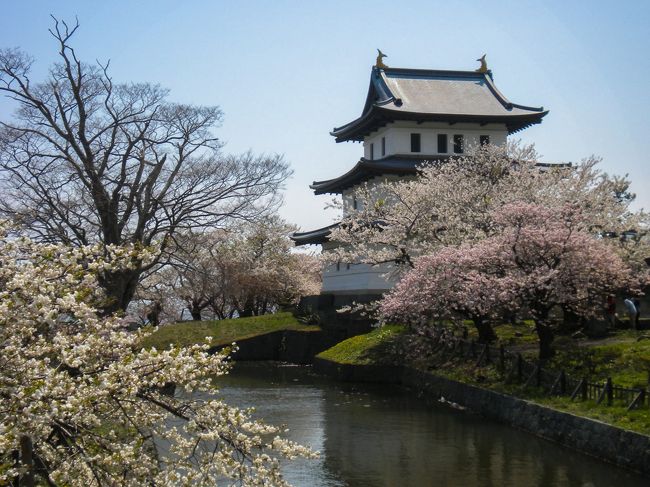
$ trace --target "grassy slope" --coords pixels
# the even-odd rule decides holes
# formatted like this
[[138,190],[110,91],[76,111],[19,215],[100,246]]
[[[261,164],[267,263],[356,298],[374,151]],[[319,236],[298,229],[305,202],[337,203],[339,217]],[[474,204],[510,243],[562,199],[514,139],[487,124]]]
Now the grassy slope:
[[393,363],[393,357],[391,351],[394,341],[405,329],[404,327],[395,325],[388,325],[377,329],[367,334],[355,336],[345,340],[339,343],[333,347],[318,354],[317,357],[343,364],[353,364],[357,365],[376,364],[388,364]]
[[165,349],[172,345],[185,346],[204,342],[207,336],[213,337],[213,345],[223,345],[255,336],[281,330],[319,331],[320,327],[303,325],[289,312],[267,315],[215,321],[186,322],[162,326],[142,343],[145,348],[154,347],[160,350]]
[[[650,334],[649,330],[639,331],[629,330],[619,330],[602,339],[586,340],[576,340],[566,337],[558,336],[554,342],[557,353],[551,365],[554,369],[564,369],[570,374],[576,377],[588,376],[592,381],[604,381],[607,377],[611,377],[615,385],[633,388],[647,387],[650,368]],[[526,321],[519,325],[502,324],[495,327],[495,331],[501,344],[510,350],[519,351],[529,360],[536,360],[538,351],[537,338],[532,321]],[[469,338],[476,338],[476,329],[470,329]]]
[[[594,419],[626,429],[637,431],[646,434],[650,434],[650,411],[646,406],[642,409],[638,409],[627,412],[626,405],[616,402],[613,406],[599,405],[592,400],[584,401],[571,401],[568,396],[550,396],[545,392],[533,387],[524,388],[522,384],[505,384],[502,375],[492,365],[476,367],[474,362],[447,357],[436,363],[433,373],[459,381],[505,393],[559,410]],[[591,381],[597,382],[595,376]]]
[[571,370],[573,374],[578,376],[585,375],[598,380],[604,380],[608,377],[612,378],[614,384],[632,388],[643,388],[648,386],[648,380],[650,369],[650,333],[627,330],[618,333],[607,339],[585,343],[578,347],[572,346],[565,350],[560,350],[555,360],[556,366]]
[[[632,388],[647,388],[650,365],[650,340],[642,338],[650,335],[647,331],[621,330],[604,339],[578,341],[560,337],[556,339],[557,354],[550,366],[555,369],[565,369],[567,373],[574,377],[587,376],[593,382],[603,381],[610,376],[615,385]],[[595,419],[627,429],[650,435],[650,411],[647,407],[627,412],[624,404],[616,404],[612,406],[598,405],[593,401],[572,401],[567,397],[552,397],[530,388],[525,390],[519,385],[507,385],[502,382],[498,373],[491,367],[476,368],[470,363],[461,364],[457,363],[450,366],[438,367],[435,373],[514,395],[560,410]],[[494,329],[506,348],[520,348],[529,350],[525,355],[535,359],[537,351],[537,342],[531,323],[524,323],[523,326],[500,325]],[[513,336],[516,329],[522,336]]]

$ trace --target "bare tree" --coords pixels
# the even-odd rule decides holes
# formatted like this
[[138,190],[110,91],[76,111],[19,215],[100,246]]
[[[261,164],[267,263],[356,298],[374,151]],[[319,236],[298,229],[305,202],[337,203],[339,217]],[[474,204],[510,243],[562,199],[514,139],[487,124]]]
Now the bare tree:
[[[107,245],[140,244],[146,246],[158,242],[165,251],[178,232],[201,227],[218,227],[233,219],[254,219],[277,207],[280,199],[278,191],[291,172],[281,156],[258,156],[248,153],[238,156],[225,156],[219,151],[222,145],[211,131],[223,119],[219,107],[203,107],[169,103],[166,89],[151,83],[116,84],[108,74],[109,63],[90,65],[79,60],[70,42],[79,25],[71,26],[55,18],[50,32],[57,43],[59,59],[44,82],[34,83],[28,77],[33,60],[17,49],[0,49],[0,91],[16,102],[18,107],[14,119],[0,123],[0,213],[21,223],[40,239],[78,245],[101,242]],[[132,297],[144,268],[113,273],[101,277],[110,300],[105,311],[125,309]]]

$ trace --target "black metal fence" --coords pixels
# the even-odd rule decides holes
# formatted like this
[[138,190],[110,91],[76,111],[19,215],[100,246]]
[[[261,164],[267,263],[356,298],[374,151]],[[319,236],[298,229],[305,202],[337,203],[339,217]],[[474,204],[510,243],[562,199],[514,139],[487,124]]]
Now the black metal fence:
[[445,336],[440,342],[440,347],[447,348],[448,352],[455,356],[474,361],[477,367],[486,364],[492,364],[500,371],[506,383],[519,383],[526,387],[535,387],[551,396],[569,396],[571,400],[591,400],[599,404],[626,406],[628,410],[646,407],[650,407],[650,389],[636,388],[628,388],[615,385],[610,377],[601,383],[589,381],[587,377],[578,378],[569,376],[564,370],[553,369],[538,361],[534,362],[524,359],[521,354],[509,351],[502,346],[497,347],[486,344],[479,344],[474,341],[456,337]]

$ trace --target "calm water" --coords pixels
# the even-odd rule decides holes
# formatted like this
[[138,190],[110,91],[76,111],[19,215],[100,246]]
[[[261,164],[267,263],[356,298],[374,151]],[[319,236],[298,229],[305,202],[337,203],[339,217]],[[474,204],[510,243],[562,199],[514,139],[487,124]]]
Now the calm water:
[[650,481],[505,426],[436,404],[427,404],[400,387],[340,383],[312,374],[310,367],[286,366],[269,363],[237,363],[229,377],[219,379],[220,394],[231,404],[241,406],[255,406],[257,415],[270,423],[287,425],[290,429],[288,436],[321,452],[321,459],[290,462],[284,469],[286,479],[297,487],[347,486],[351,487],[502,486],[587,486],[648,487]]

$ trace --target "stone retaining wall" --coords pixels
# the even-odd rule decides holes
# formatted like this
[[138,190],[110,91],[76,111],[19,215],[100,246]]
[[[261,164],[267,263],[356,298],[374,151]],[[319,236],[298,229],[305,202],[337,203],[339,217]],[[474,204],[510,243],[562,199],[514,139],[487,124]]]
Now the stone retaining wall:
[[466,384],[407,367],[371,366],[340,364],[320,358],[314,358],[314,367],[316,371],[343,381],[399,383],[423,392],[430,399],[437,400],[442,397],[484,417],[502,422],[535,435],[598,458],[609,463],[650,476],[650,436],[625,430],[594,420],[559,411],[508,395]]
[[[231,355],[235,361],[260,361],[267,360],[288,362],[298,364],[311,364],[315,355],[339,342],[340,338],[321,331],[282,330],[236,341],[239,350]],[[219,346],[210,350],[214,352],[225,347]]]

